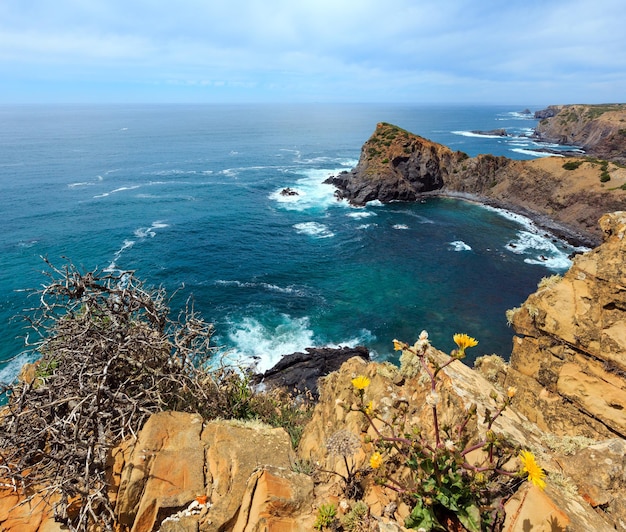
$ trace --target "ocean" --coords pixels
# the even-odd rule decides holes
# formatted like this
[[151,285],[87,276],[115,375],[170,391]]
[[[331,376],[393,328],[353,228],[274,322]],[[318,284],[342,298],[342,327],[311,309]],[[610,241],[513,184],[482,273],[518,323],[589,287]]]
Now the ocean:
[[[0,208],[2,223],[0,246],[0,381],[9,382],[34,354],[24,351],[24,310],[34,305],[25,291],[45,284],[43,256],[60,267],[68,258],[82,270],[132,270],[150,285],[166,287],[175,313],[191,295],[197,311],[215,326],[214,343],[221,355],[264,371],[286,354],[314,346],[367,345],[376,359],[398,361],[391,342],[395,338],[412,343],[424,328],[437,348],[450,352],[455,332],[464,332],[480,340],[467,363],[479,355],[496,353],[508,359],[514,332],[506,325],[505,310],[520,305],[543,277],[566,271],[572,248],[518,216],[458,199],[432,198],[422,203],[371,204],[361,209],[336,200],[333,187],[323,183],[327,177],[356,166],[361,147],[382,120],[473,156],[485,152],[524,160],[544,155],[541,145],[529,138],[536,121],[518,106],[450,106],[269,104],[265,105],[194,105],[0,106]],[[510,136],[482,135],[471,132],[505,128]],[[280,195],[286,186],[299,194]]]

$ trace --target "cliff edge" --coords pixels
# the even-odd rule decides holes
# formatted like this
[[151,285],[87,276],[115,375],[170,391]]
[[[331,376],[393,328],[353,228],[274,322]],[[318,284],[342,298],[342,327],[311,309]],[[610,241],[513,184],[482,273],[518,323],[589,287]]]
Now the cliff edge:
[[626,209],[626,169],[615,163],[579,158],[550,157],[529,161],[519,161],[500,156],[481,155],[471,158],[463,152],[455,152],[446,147],[387,123],[379,123],[375,131],[362,147],[359,162],[353,170],[331,177],[327,182],[337,186],[337,196],[360,207],[370,201],[414,201],[421,197],[439,194],[462,197],[501,207],[528,216],[538,224],[573,243],[594,246],[600,244],[602,236],[596,222],[604,213]]

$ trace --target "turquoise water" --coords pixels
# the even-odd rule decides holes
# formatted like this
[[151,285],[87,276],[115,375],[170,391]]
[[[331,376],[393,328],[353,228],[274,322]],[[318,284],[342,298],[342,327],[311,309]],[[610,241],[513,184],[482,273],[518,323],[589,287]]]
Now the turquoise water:
[[[197,310],[217,327],[216,343],[235,357],[266,369],[285,354],[311,346],[366,344],[379,359],[394,358],[392,338],[412,341],[426,328],[437,347],[450,351],[454,332],[465,332],[480,339],[473,355],[488,353],[509,354],[512,335],[503,313],[520,304],[543,277],[567,269],[570,248],[513,216],[466,202],[442,198],[414,204],[370,205],[359,210],[335,199],[333,187],[322,183],[329,176],[356,165],[363,144],[382,120],[470,154],[491,153],[517,158],[534,158],[538,147],[526,136],[536,123],[513,107],[299,106],[114,106],[0,107],[0,171],[2,227],[0,238],[0,357],[3,361],[0,380],[10,380],[29,355],[23,354],[23,323],[12,318],[33,304],[23,290],[44,283],[42,255],[61,265],[65,256],[84,269],[134,269],[139,277],[173,292],[175,308],[192,294]],[[470,131],[506,128],[514,137],[498,138],[475,136]],[[299,191],[297,197],[279,195],[286,186]]]

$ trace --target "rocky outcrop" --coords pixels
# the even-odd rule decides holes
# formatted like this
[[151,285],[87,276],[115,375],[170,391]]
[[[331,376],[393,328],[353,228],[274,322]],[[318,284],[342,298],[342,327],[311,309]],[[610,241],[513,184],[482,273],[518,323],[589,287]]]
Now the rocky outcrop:
[[626,253],[626,212],[617,212],[603,216],[599,222],[606,239],[601,246],[575,258],[570,269],[562,278],[555,276],[541,283],[538,291],[531,295],[521,307],[510,312],[509,318],[517,334],[514,340],[507,383],[515,383],[523,391],[524,399],[520,404],[521,411],[542,428],[561,434],[601,437],[618,436],[626,439],[626,269],[623,264]]
[[[356,205],[363,205],[370,201],[412,201],[432,194],[441,194],[465,197],[508,209],[530,217],[540,226],[573,243],[594,246],[600,243],[601,235],[596,222],[606,212],[626,209],[626,170],[614,164],[603,165],[595,161],[567,160],[575,163],[564,168],[563,158],[549,157],[531,161],[517,161],[491,155],[482,155],[472,158],[386,123],[380,123],[371,137],[363,146],[358,165],[352,170],[331,178],[327,181],[337,187],[337,195]],[[601,180],[610,178],[610,187]]]
[[410,133],[396,126],[385,123],[379,123],[374,133],[363,146],[358,164],[352,171],[343,173],[327,180],[338,188],[338,197],[347,199],[355,205],[363,205],[375,199],[385,202],[396,201],[413,201],[426,192],[441,189],[447,176],[455,167],[458,161],[468,157],[460,152],[453,152],[446,147]]
[[[275,429],[259,424],[247,424],[223,421],[205,422],[197,415],[173,412],[164,412],[152,416],[141,431],[122,467],[116,505],[119,522],[133,532],[196,530],[216,531],[225,530],[247,531],[256,530],[250,522],[280,525],[286,530],[307,530],[310,524],[293,522],[290,516],[297,511],[301,520],[310,509],[311,494],[313,486],[311,477],[290,471],[290,457],[291,445],[288,435],[281,429]],[[242,500],[246,506],[242,511]]]
[[535,134],[540,140],[578,146],[582,147],[588,155],[605,159],[626,163],[626,104],[607,104],[603,105],[574,105],[552,106],[541,112],[536,113],[535,117],[541,120],[535,129]]
[[252,380],[254,384],[261,384],[266,387],[273,388],[281,388],[290,393],[294,392],[297,395],[310,393],[314,399],[319,396],[318,387],[318,379],[334,371],[338,370],[345,361],[356,356],[369,360],[369,350],[363,346],[358,346],[353,348],[348,347],[334,348],[307,348],[305,353],[299,352],[284,356],[277,364],[263,374],[255,375]]

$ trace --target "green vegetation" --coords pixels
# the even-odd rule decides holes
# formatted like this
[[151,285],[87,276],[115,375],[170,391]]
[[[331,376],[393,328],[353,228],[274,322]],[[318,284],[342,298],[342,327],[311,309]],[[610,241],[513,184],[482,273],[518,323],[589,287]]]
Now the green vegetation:
[[[394,349],[402,352],[400,373],[407,377],[421,376],[430,390],[425,400],[432,413],[432,429],[420,426],[407,426],[406,421],[411,417],[408,411],[400,412],[393,419],[386,419],[366,397],[366,391],[372,381],[366,376],[360,375],[351,380],[357,397],[357,405],[349,408],[362,414],[376,435],[373,442],[375,450],[370,457],[370,465],[380,484],[404,495],[413,508],[405,523],[406,527],[425,531],[444,530],[447,522],[458,522],[454,529],[463,529],[473,532],[500,529],[504,518],[501,501],[506,497],[514,477],[525,474],[530,482],[542,489],[545,485],[543,469],[537,465],[533,454],[527,451],[520,451],[521,471],[507,471],[502,467],[511,459],[513,449],[503,436],[495,432],[492,424],[510,404],[516,393],[516,388],[509,388],[505,396],[492,395],[494,410],[487,409],[484,422],[486,426],[485,436],[473,442],[468,427],[476,424],[477,410],[476,404],[467,411],[458,412],[457,419],[442,421],[439,417],[438,405],[446,399],[441,396],[437,388],[439,372],[452,362],[464,358],[466,350],[478,344],[475,339],[465,334],[454,334],[454,340],[458,347],[444,363],[432,358],[427,334],[424,330],[414,346],[394,340]],[[470,452],[483,451],[482,456],[469,460]]]
[[329,529],[333,525],[336,520],[337,514],[337,509],[333,504],[329,503],[328,504],[324,504],[319,507],[316,519],[313,525],[315,529],[320,530]]
[[580,161],[569,161],[563,164],[562,167],[566,170],[575,170],[580,167],[583,161],[578,160]]

